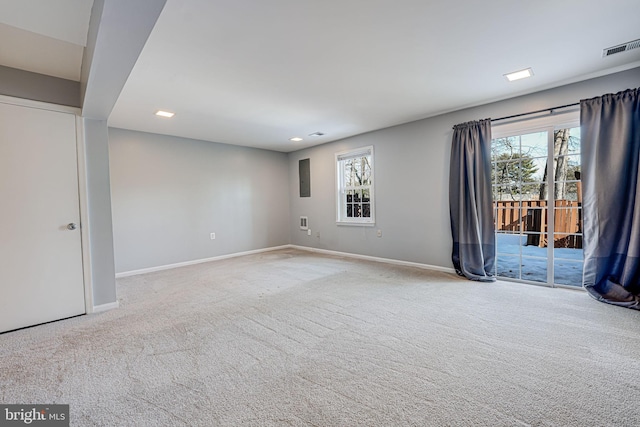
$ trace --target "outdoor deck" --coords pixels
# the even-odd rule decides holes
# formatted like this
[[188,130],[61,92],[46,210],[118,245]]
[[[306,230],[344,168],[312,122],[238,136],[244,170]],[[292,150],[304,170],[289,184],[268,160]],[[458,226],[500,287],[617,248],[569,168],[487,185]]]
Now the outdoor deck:
[[[497,233],[496,237],[497,245],[497,276],[547,283],[547,263],[548,248],[535,245],[527,245],[527,235]],[[554,250],[554,283],[559,284],[580,287],[582,283],[583,250],[579,248],[556,248]]]

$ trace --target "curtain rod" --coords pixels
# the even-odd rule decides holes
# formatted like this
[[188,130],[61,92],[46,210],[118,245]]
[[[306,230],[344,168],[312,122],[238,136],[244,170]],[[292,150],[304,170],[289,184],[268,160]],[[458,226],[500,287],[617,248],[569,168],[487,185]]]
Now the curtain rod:
[[495,119],[491,119],[491,122],[499,121],[504,120],[520,117],[530,115],[549,111],[547,112],[553,113],[555,109],[556,110],[580,105],[579,101],[576,103],[568,104],[556,107],[548,108],[530,112],[513,115],[499,118]]

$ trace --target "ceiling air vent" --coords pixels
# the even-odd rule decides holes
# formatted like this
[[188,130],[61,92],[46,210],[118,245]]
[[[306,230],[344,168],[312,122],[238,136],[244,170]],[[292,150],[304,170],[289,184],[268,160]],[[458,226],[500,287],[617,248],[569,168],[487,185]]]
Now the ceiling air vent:
[[611,55],[630,50],[640,47],[640,39],[623,44],[607,48],[603,50],[603,57],[611,56]]

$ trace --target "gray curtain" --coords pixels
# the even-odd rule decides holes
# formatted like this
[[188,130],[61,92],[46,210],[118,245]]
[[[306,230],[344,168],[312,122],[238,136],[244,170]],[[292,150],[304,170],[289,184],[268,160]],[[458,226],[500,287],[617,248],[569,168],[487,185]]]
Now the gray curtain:
[[457,273],[472,280],[483,281],[495,281],[494,273],[495,261],[495,243],[491,180],[491,123],[489,119],[471,122],[454,126],[450,163],[450,187],[449,191],[451,226],[453,241],[452,261]]
[[640,106],[637,89],[581,101],[581,140],[583,196],[584,252],[585,262],[583,278],[583,285],[590,295],[600,301],[631,308],[640,309],[640,194],[639,170],[640,152]]

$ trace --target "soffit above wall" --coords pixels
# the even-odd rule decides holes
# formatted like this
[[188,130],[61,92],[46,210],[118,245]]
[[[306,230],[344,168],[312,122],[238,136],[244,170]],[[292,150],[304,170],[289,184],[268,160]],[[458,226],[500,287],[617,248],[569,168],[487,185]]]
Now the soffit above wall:
[[79,82],[82,57],[84,48],[81,46],[3,24],[0,24],[0,40],[12,40],[9,47],[3,43],[0,47],[0,64],[9,67]]
[[82,62],[82,57],[87,38],[87,33],[93,0],[0,0],[0,65],[70,80],[79,81]]

